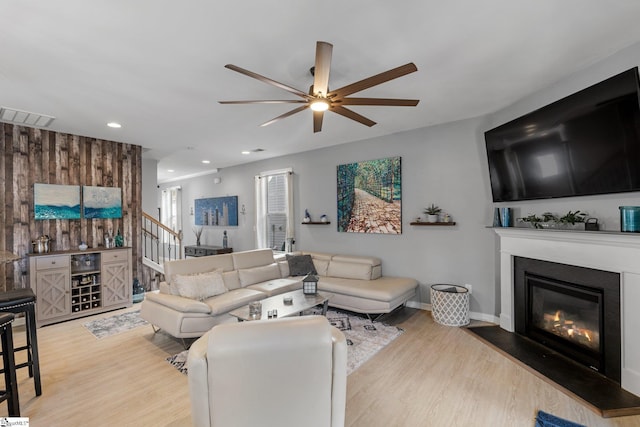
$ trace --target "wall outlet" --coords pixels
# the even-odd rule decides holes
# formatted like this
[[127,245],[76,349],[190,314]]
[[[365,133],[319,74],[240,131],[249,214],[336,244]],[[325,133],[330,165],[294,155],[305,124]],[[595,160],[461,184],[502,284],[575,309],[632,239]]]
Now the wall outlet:
[[464,286],[468,289],[470,295],[471,293],[472,295],[472,285],[470,284],[465,284]]

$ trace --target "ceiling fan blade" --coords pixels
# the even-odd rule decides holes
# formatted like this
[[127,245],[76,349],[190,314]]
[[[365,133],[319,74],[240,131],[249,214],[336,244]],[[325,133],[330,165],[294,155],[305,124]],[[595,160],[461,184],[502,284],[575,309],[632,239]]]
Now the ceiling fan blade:
[[381,106],[416,106],[419,102],[419,100],[403,99],[395,99],[373,98],[343,98],[337,101],[332,101],[338,103],[341,105],[358,105]]
[[308,108],[308,105],[304,105],[297,108],[283,114],[271,120],[260,125],[262,127],[267,126],[277,121],[285,118],[295,114],[304,110]]
[[313,95],[321,94],[326,97],[328,90],[328,86],[332,54],[332,44],[326,42],[318,41],[316,48],[316,54],[314,72]]
[[322,129],[322,125],[324,113],[324,111],[313,111],[313,121],[314,133],[320,132]]
[[339,106],[331,106],[330,111],[338,114],[356,121],[370,127],[377,123],[353,111],[343,107]]
[[217,101],[221,104],[273,104],[294,103],[306,103],[309,101],[303,100],[242,100],[238,101]]
[[228,64],[224,67],[229,69],[240,73],[256,79],[265,83],[278,87],[303,98],[308,100],[309,95],[299,90],[289,86],[255,73],[232,64]]
[[342,98],[349,95],[380,84],[417,71],[417,68],[414,63],[409,63],[404,65],[387,71],[370,77],[357,82],[332,91],[329,93],[329,97]]

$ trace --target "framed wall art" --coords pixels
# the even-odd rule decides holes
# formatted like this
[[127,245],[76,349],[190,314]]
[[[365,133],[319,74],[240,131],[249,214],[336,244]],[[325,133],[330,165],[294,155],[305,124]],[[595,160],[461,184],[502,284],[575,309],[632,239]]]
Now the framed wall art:
[[34,186],[34,215],[36,220],[57,219],[80,219],[81,215],[80,200],[80,186],[71,185],[41,184],[37,183]]
[[337,227],[340,232],[393,234],[401,234],[402,230],[401,187],[401,156],[346,164],[337,166]]
[[111,187],[83,186],[83,217],[89,219],[122,218],[122,188]]
[[194,225],[211,226],[238,226],[238,196],[227,196],[225,197],[215,197],[211,198],[195,199],[194,206]]

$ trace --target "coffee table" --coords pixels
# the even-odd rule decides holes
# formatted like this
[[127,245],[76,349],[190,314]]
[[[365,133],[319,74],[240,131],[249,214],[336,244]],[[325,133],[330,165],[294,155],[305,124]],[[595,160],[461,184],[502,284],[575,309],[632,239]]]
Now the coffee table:
[[[268,311],[277,310],[277,317],[286,317],[298,314],[302,316],[302,312],[318,305],[322,304],[322,315],[326,315],[329,298],[333,295],[324,293],[318,293],[314,295],[310,295],[304,294],[302,289],[297,290],[281,294],[261,300],[262,308],[262,312],[261,319],[268,319]],[[237,318],[239,322],[254,320],[258,320],[251,317],[249,313],[249,304],[229,312],[229,314]],[[292,304],[286,304],[284,302],[285,297],[292,297]]]

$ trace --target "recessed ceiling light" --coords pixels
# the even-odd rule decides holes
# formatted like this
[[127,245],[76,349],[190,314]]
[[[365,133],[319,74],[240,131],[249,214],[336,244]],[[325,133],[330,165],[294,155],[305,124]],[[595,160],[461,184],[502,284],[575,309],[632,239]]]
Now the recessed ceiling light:
[[205,164],[210,164],[210,161],[208,160],[202,160],[202,163]]
[[106,124],[108,125],[106,126],[113,128],[120,128],[122,127],[121,124],[120,124],[116,122],[110,122]]
[[252,154],[250,153],[252,152],[245,150],[241,152],[241,154],[246,155]]
[[172,169],[168,169],[168,172],[171,173],[175,172],[176,171]]

